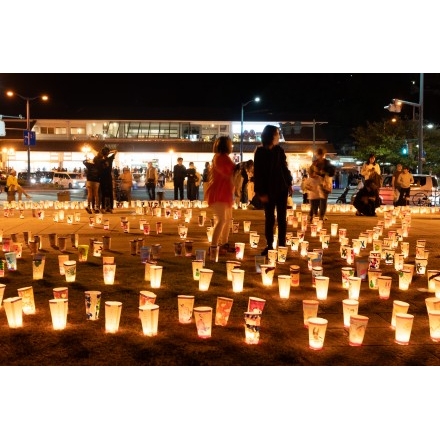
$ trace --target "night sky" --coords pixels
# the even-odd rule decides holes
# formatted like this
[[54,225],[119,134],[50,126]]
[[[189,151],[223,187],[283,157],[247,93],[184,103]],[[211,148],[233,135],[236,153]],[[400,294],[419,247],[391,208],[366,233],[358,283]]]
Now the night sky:
[[[292,74],[280,73],[269,74],[243,73],[202,73],[188,74],[182,73],[154,74],[133,73],[113,74],[109,73],[81,74],[55,73],[39,74],[0,74],[0,114],[25,114],[25,103],[19,99],[12,100],[5,96],[5,90],[12,89],[24,96],[32,97],[44,93],[50,95],[50,103],[40,104],[32,103],[33,114],[41,118],[74,118],[78,110],[83,108],[116,107],[150,108],[199,107],[230,109],[230,120],[240,120],[241,104],[259,95],[262,102],[245,107],[247,114],[266,113],[269,121],[271,114],[285,113],[291,115],[292,119],[327,121],[334,132],[349,133],[352,127],[388,118],[392,115],[383,108],[394,97],[415,103],[419,101],[419,73],[373,74],[357,73],[353,74],[337,73]],[[425,74],[424,85],[424,111],[425,121],[440,123],[440,74]],[[412,114],[412,107],[407,106],[403,113]]]

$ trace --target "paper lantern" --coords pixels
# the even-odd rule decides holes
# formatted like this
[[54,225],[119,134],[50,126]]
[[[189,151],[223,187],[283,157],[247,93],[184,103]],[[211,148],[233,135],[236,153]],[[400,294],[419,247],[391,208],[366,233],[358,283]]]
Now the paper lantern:
[[211,243],[212,243],[213,230],[214,228],[210,226],[209,228],[208,226],[206,230],[208,242]]
[[377,269],[368,269],[368,282],[369,288],[373,290],[377,290],[378,288],[378,278],[382,275],[382,271]]
[[300,245],[300,253],[301,257],[307,257],[308,248],[309,242],[307,241],[302,241]]
[[101,295],[101,291],[85,291],[85,302],[86,314],[87,320],[98,320],[99,318],[100,307]]
[[116,266],[115,264],[106,264],[102,266],[103,268],[103,274],[104,284],[109,285],[113,285],[114,283],[115,278]]
[[431,310],[428,314],[429,319],[430,335],[431,339],[435,342],[440,342],[440,310]]
[[362,278],[354,276],[350,276],[348,280],[349,286],[348,291],[348,295],[350,299],[354,299],[358,300],[360,292]]
[[249,233],[250,231],[251,221],[244,220],[243,223],[243,229],[244,233]]
[[400,345],[408,345],[410,339],[412,327],[413,325],[414,315],[409,314],[405,313],[396,313],[395,320],[395,342]]
[[202,269],[204,265],[203,262],[203,260],[192,260],[192,268],[193,280],[198,281],[200,277],[200,269]]
[[241,269],[233,269],[231,270],[232,284],[232,288],[234,293],[239,293],[243,291],[244,277],[245,271]]
[[122,308],[122,303],[118,301],[105,301],[105,329],[107,333],[116,333],[119,328],[120,319]]
[[238,242],[235,244],[236,259],[241,260],[244,258],[245,244],[246,243]]
[[76,261],[70,260],[63,262],[64,267],[65,277],[66,282],[75,282],[76,278]]
[[345,299],[342,301],[343,307],[343,319],[345,329],[350,327],[350,316],[355,315],[359,314],[358,313],[359,302],[357,300],[351,299]]
[[429,314],[430,311],[435,310],[440,310],[440,298],[434,297],[427,297],[429,298],[425,298],[425,302],[428,314]]
[[53,330],[60,330],[65,329],[67,321],[68,303],[68,299],[57,298],[55,299],[50,299],[49,302],[50,309],[52,320]]
[[153,265],[151,265],[150,270],[150,284],[151,288],[160,288],[161,286],[161,281],[163,269],[163,266]]
[[241,262],[239,261],[230,260],[226,261],[226,268],[227,280],[232,282],[232,275],[231,271],[234,269],[240,269],[241,267]]
[[218,262],[219,254],[219,246],[210,246],[209,249],[209,260],[213,262]]
[[261,317],[261,313],[257,312],[244,312],[245,326],[245,340],[246,344],[254,345],[259,343],[260,335]]
[[349,346],[360,346],[362,345],[369,318],[365,316],[356,314],[350,316],[349,336]]
[[343,267],[341,268],[342,282],[342,288],[348,290],[349,288],[349,277],[354,276],[354,274],[355,272],[353,267]]
[[35,305],[33,288],[34,287],[30,286],[29,287],[17,288],[18,296],[22,298],[22,307],[23,313],[27,315],[34,314],[36,313]]
[[315,277],[315,284],[317,299],[320,300],[326,300],[327,298],[328,289],[329,283],[329,277],[320,275]]
[[389,298],[390,296],[392,278],[389,276],[381,276],[383,275],[379,276],[377,280],[377,284],[379,296],[379,298],[385,300]]
[[192,319],[194,302],[195,297],[192,295],[178,295],[178,311],[179,323],[186,324],[190,323]]
[[250,312],[258,312],[262,313],[264,309],[266,302],[266,300],[261,298],[255,297],[249,297],[247,311]]
[[158,332],[159,307],[159,305],[149,303],[139,307],[139,313],[141,321],[142,326],[143,334],[147,336],[156,336]]
[[281,299],[288,299],[290,295],[291,279],[290,275],[278,275],[278,286],[279,294]]
[[233,299],[225,297],[217,297],[216,309],[215,316],[215,325],[226,326],[229,318],[233,303]]
[[332,237],[336,237],[338,234],[338,224],[334,223],[332,223],[331,226],[331,235]]
[[202,291],[208,291],[213,274],[213,270],[205,268],[201,268],[199,272],[200,273],[199,284],[199,290]]
[[0,284],[0,309],[2,306],[2,302],[6,286],[5,284]]
[[290,283],[291,287],[299,287],[300,283],[300,266],[296,265],[290,265],[289,269],[290,275]]
[[260,265],[261,269],[262,282],[264,286],[270,286],[272,285],[275,271],[275,267],[269,264],[262,264]]
[[279,246],[277,250],[277,259],[278,263],[282,264],[286,262],[288,249],[287,246]]
[[319,306],[319,301],[317,300],[304,300],[302,301],[303,307],[303,314],[304,328],[308,328],[309,323],[308,322],[310,318],[317,317],[318,310]]
[[407,313],[409,307],[409,303],[397,300],[394,300],[393,303],[392,315],[391,322],[391,328],[395,330],[395,318],[397,313]]
[[318,317],[313,317],[308,320],[309,340],[309,348],[316,350],[321,350],[323,347],[328,322],[326,319]]
[[211,337],[212,327],[212,307],[208,307],[202,306],[204,307],[195,307],[193,310],[194,314],[194,318],[197,330],[198,336],[203,339]]
[[22,308],[23,302],[22,297],[14,297],[10,298],[3,299],[3,303],[9,327],[12,328],[18,328],[23,326],[23,321],[22,317],[23,313]]

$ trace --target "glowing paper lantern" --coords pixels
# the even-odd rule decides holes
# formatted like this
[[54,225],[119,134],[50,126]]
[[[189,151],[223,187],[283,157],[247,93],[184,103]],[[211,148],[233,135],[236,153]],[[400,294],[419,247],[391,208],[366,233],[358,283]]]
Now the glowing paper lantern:
[[178,309],[179,323],[186,324],[190,323],[192,319],[194,302],[195,297],[192,295],[178,295]]
[[232,269],[231,271],[233,292],[235,293],[239,293],[243,291],[244,276],[245,272],[244,270],[240,269]]
[[105,301],[105,328],[106,332],[111,333],[116,333],[119,328],[120,319],[122,308],[122,303],[118,301]]
[[212,325],[212,307],[207,307],[195,307],[193,310],[194,314],[194,318],[197,330],[198,336],[203,339],[211,337]]
[[101,291],[85,291],[85,300],[86,314],[87,320],[98,320],[99,318],[100,307],[101,295]]
[[326,319],[318,317],[313,317],[308,320],[309,340],[309,348],[316,350],[321,350],[323,347],[328,322]]
[[412,327],[413,325],[414,315],[409,314],[405,313],[396,313],[395,320],[395,342],[400,345],[408,345],[410,339]]
[[397,300],[394,300],[393,303],[392,315],[391,322],[391,328],[395,330],[395,322],[396,322],[395,318],[397,313],[407,313],[409,307],[409,303]]
[[205,268],[202,268],[201,270],[200,268],[199,288],[200,291],[208,291],[213,274],[213,270]]
[[358,313],[359,302],[357,300],[351,299],[345,299],[342,301],[343,307],[343,319],[345,329],[350,327],[350,316],[355,315],[359,314]]
[[68,303],[68,299],[56,298],[58,299],[50,299],[49,302],[50,309],[52,320],[53,330],[60,330],[65,329],[67,321]]
[[262,282],[264,286],[270,286],[272,285],[275,271],[275,267],[269,264],[261,264],[260,266],[261,268]]
[[289,275],[279,275],[278,278],[278,285],[280,298],[284,299],[288,299],[290,295],[291,280],[291,276]]
[[328,289],[329,283],[329,277],[325,276],[316,276],[315,279],[315,283],[317,299],[320,300],[326,300],[327,298]]
[[245,326],[245,340],[246,344],[254,345],[259,343],[260,335],[261,313],[249,312],[244,312]]
[[103,274],[104,284],[109,285],[113,285],[114,283],[115,278],[116,266],[115,264],[106,264],[102,266],[103,268]]
[[309,319],[312,318],[317,317],[318,310],[319,306],[319,301],[317,300],[304,300],[302,301],[303,305],[303,313],[304,327],[308,329],[309,323]]
[[150,284],[151,288],[160,288],[161,286],[161,281],[163,269],[163,266],[153,265],[151,265],[150,270]]
[[27,315],[34,314],[36,313],[35,305],[33,287],[29,286],[30,287],[26,287],[17,289],[18,295],[18,296],[22,298],[22,305],[23,313]]
[[349,346],[360,346],[362,345],[369,318],[365,316],[359,315],[350,315],[349,339]]
[[215,325],[226,326],[229,318],[233,303],[233,299],[224,297],[217,297],[216,309],[215,316]]
[[18,328],[23,326],[23,322],[22,317],[23,313],[22,310],[22,306],[23,302],[21,297],[13,297],[4,299],[3,303],[5,310],[9,327],[12,328]]
[[432,340],[436,342],[440,342],[440,310],[431,310],[428,314],[429,318],[430,336]]
[[147,336],[156,336],[158,332],[159,305],[154,304],[146,304],[143,306],[139,307],[139,313],[142,325],[143,334]]

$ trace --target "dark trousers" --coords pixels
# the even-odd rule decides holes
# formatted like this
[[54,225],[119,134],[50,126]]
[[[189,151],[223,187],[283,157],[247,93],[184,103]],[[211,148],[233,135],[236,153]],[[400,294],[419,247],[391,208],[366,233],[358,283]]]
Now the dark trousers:
[[309,219],[311,222],[314,216],[318,216],[319,206],[320,208],[320,203],[321,199],[311,199],[310,202],[310,206]]
[[320,200],[319,205],[319,216],[320,220],[324,220],[325,215],[327,210],[328,198],[328,196],[323,197],[325,198],[318,199]]
[[174,181],[174,200],[183,200],[184,198],[184,182],[178,182]]
[[148,183],[146,184],[147,190],[147,192],[150,200],[155,200],[155,184],[153,183]]
[[268,248],[273,249],[275,220],[275,209],[278,227],[278,246],[285,246],[286,241],[287,223],[286,217],[287,211],[287,192],[283,192],[275,196],[269,197],[269,201],[264,205],[265,217],[265,236]]
[[396,204],[396,205],[401,206],[405,206],[409,204],[410,188],[411,187],[407,188],[401,188],[399,189],[400,193],[399,198]]

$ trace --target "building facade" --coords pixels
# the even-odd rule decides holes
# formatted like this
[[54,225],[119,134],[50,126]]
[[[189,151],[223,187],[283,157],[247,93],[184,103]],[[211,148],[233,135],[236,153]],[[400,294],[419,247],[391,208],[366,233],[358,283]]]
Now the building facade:
[[35,146],[25,146],[23,139],[23,121],[5,119],[6,125],[6,136],[0,138],[0,147],[3,169],[12,168],[25,173],[30,165],[30,172],[63,169],[70,171],[84,169],[83,160],[87,157],[94,155],[105,146],[118,151],[115,161],[115,166],[121,169],[125,166],[136,172],[142,172],[150,160],[161,170],[173,169],[178,157],[183,157],[186,167],[191,160],[199,171],[203,170],[205,162],[211,161],[213,141],[220,136],[230,136],[234,143],[233,158],[238,164],[242,151],[243,161],[253,159],[254,152],[261,141],[261,132],[267,124],[279,126],[282,134],[281,143],[287,155],[289,167],[296,183],[300,180],[302,171],[310,165],[314,152],[319,147],[325,148],[330,156],[334,155],[333,146],[328,143],[322,129],[325,122],[271,121],[245,121],[243,127],[243,142],[241,143],[241,121],[210,121],[196,120],[192,121],[172,120],[120,120],[40,119],[31,121],[31,126],[36,138]]

